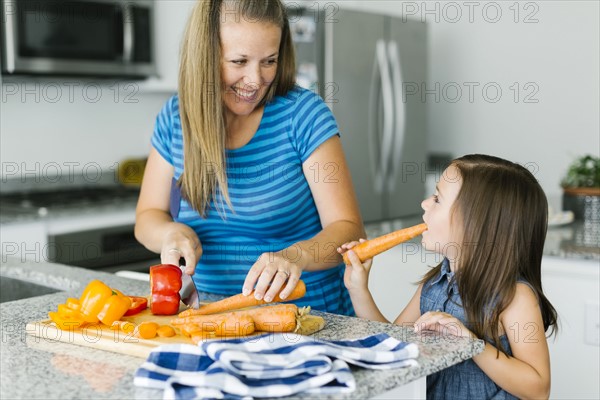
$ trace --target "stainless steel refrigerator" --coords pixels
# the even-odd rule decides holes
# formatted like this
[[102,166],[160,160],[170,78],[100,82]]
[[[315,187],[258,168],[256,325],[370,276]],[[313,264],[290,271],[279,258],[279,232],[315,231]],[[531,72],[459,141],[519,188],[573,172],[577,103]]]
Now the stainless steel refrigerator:
[[420,204],[424,197],[426,171],[426,105],[422,98],[422,91],[426,90],[427,68],[427,33],[425,23],[382,15],[339,9],[332,12],[317,12],[313,9],[292,8],[289,13],[297,57],[298,83],[317,91],[331,108],[338,122],[342,141],[364,220],[368,222],[387,220],[421,213]]

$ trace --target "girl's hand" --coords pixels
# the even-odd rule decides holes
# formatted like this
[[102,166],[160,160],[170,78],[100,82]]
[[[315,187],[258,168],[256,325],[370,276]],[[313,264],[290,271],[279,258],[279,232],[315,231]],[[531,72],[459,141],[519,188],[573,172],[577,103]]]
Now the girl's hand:
[[355,241],[343,244],[336,250],[341,254],[348,253],[348,257],[352,264],[350,265],[346,265],[344,276],[344,284],[349,291],[368,290],[368,277],[372,264],[372,259],[365,260],[362,264],[358,257],[351,249],[355,246],[365,241],[366,240],[361,238],[359,242]]
[[[265,302],[271,302],[279,292],[282,287],[285,287],[280,294],[281,299],[286,299],[296,286],[300,278],[303,268],[299,265],[297,261],[301,260],[302,256],[294,257],[293,261],[283,255],[289,253],[285,250],[277,252],[270,252],[262,254],[250,269],[244,283],[242,293],[246,296],[250,294],[254,288],[254,297],[259,300],[264,298]],[[290,254],[297,254],[297,248],[295,251]]]
[[172,227],[168,231],[163,238],[161,250],[161,263],[166,264],[180,265],[179,261],[182,256],[185,260],[185,274],[194,275],[196,265],[202,254],[202,246],[196,234],[191,228],[186,225],[178,223],[173,223]]
[[414,328],[415,332],[421,332],[426,330],[438,332],[444,334],[451,334],[455,336],[471,338],[476,340],[476,336],[464,326],[460,320],[450,314],[439,311],[429,311],[422,315],[414,324]]

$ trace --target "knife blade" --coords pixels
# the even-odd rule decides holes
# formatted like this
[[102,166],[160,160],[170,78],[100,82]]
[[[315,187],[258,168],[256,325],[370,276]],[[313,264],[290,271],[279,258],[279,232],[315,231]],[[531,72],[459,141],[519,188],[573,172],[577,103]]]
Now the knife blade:
[[185,260],[182,256],[179,262],[179,266],[182,271],[182,286],[179,292],[180,293],[181,301],[188,306],[195,309],[199,308],[199,297],[197,289],[193,280],[191,276],[185,273]]

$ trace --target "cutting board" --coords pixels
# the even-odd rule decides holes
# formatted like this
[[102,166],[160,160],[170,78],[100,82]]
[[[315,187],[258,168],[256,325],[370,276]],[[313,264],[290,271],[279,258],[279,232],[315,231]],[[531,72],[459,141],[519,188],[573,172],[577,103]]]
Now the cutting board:
[[[195,344],[190,338],[181,334],[176,327],[177,336],[169,337],[158,337],[151,339],[145,339],[117,330],[112,330],[101,323],[90,325],[81,329],[77,329],[70,331],[64,331],[57,328],[50,319],[27,323],[26,332],[31,335],[50,341],[67,343],[144,358],[156,347],[165,344]],[[145,321],[153,321],[161,325],[170,325],[170,321],[177,316],[156,316],[152,314],[149,308],[136,315],[122,318],[122,320],[132,322],[135,326]],[[302,317],[300,327],[297,333],[304,335],[309,335],[321,330],[326,324],[322,317],[308,314]],[[187,309],[182,303],[180,312]],[[261,334],[265,332],[258,332],[254,334]]]

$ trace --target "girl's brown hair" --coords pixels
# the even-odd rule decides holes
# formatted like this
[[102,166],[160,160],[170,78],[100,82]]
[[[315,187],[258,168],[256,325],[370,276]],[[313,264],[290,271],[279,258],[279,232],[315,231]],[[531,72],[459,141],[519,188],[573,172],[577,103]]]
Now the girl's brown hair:
[[[207,0],[198,0],[188,21],[182,44],[178,91],[180,113],[184,144],[184,170],[178,182],[183,196],[200,215],[205,216],[207,207],[212,199],[216,208],[224,215],[224,202],[232,209],[228,193],[225,150],[226,132],[222,91],[221,64],[220,24],[226,13],[228,18],[233,14],[248,21],[274,23],[282,29],[276,76],[265,96],[256,107],[260,107],[277,95],[283,95],[293,88],[295,83],[295,55],[288,20],[284,6],[279,0],[241,0],[237,1]],[[222,196],[222,200],[218,201],[217,192]]]
[[[548,206],[546,197],[541,187],[530,171],[518,164],[496,157],[484,155],[468,155],[454,160],[451,164],[459,170],[462,185],[452,208],[452,221],[461,223],[462,241],[456,263],[456,280],[469,329],[478,337],[489,339],[496,348],[506,353],[499,341],[500,316],[514,298],[518,277],[528,282],[538,298],[544,324],[544,331],[552,327],[551,334],[556,332],[557,312],[542,292],[541,263],[547,227]],[[440,273],[441,263],[425,275],[421,282],[425,283]]]

